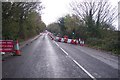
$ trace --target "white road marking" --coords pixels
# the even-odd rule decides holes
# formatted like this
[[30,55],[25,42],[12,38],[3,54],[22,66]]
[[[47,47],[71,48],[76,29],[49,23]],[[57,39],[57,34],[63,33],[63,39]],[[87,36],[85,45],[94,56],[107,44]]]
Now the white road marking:
[[84,68],[75,60],[70,56],[68,54],[63,48],[62,48],[54,41],[55,44],[67,55],[68,55],[70,59],[72,59],[73,62],[77,65],[78,65],[78,67],[82,69],[88,76],[94,80],[95,80],[97,79],[93,76],[91,75],[93,74],[91,74]]
[[62,48],[54,41],[55,44],[67,55],[69,54]]
[[58,47],[60,47],[55,41],[54,42]]
[[68,54],[64,49],[60,47],[61,51],[62,50],[67,56]]
[[96,80],[94,76],[93,76],[84,68],[76,61],[74,59],[73,62],[74,62],[86,73],[94,80]]

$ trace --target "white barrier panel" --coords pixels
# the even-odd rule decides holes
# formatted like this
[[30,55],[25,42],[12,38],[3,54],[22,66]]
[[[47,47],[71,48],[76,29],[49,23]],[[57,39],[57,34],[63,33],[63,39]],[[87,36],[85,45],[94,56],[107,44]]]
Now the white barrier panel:
[[82,41],[82,44],[84,44],[84,41]]
[[61,38],[61,42],[64,42],[64,38]]
[[71,43],[72,40],[70,39],[68,39],[67,43]]
[[59,37],[56,37],[56,40],[59,40]]
[[[79,45],[84,46],[84,42],[85,43],[83,40],[79,39],[79,40],[75,39],[67,39],[67,43],[71,44],[81,44]],[[61,42],[65,43],[63,42],[65,42],[66,44],[65,39],[66,38],[56,37],[55,36],[55,40]],[[78,42],[80,41],[80,43]]]
[[80,41],[80,44],[82,44],[82,41]]
[[74,38],[74,43],[76,41]]
[[78,44],[78,40],[76,40],[77,45]]

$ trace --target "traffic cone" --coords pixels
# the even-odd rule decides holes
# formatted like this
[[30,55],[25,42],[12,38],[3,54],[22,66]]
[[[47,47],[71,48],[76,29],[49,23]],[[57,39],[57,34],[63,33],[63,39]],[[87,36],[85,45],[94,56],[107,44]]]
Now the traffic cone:
[[15,49],[15,55],[20,56],[21,56],[20,50],[19,49],[19,45],[18,40],[16,40]]
[[61,39],[60,36],[58,42],[61,42]]
[[71,43],[72,44],[74,44],[74,40],[72,38]]

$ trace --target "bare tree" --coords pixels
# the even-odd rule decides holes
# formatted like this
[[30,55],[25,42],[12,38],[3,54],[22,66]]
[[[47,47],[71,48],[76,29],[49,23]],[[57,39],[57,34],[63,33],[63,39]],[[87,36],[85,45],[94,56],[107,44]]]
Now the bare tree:
[[[112,25],[117,17],[117,9],[115,6],[114,8],[110,5],[111,4],[103,0],[98,0],[100,1],[92,1],[78,2],[75,1],[70,4],[70,5],[72,8],[74,12],[74,14],[78,16],[87,23],[88,23],[88,27],[90,27],[90,24],[94,24],[97,26],[95,27],[99,27],[101,25],[107,24]],[[94,25],[91,25],[92,26]]]

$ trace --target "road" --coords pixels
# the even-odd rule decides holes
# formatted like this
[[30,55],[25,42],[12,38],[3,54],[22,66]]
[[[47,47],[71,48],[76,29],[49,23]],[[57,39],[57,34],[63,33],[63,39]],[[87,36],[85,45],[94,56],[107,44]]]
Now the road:
[[118,58],[119,57],[108,54],[107,54],[104,52],[99,51],[85,47],[82,47],[78,45],[67,44],[65,43],[56,42],[50,39],[50,37],[45,33],[36,40],[30,44],[21,49],[21,52],[22,56],[13,56],[6,58],[6,59],[2,64],[2,77],[5,78],[94,78],[92,79],[99,78],[118,78]]

